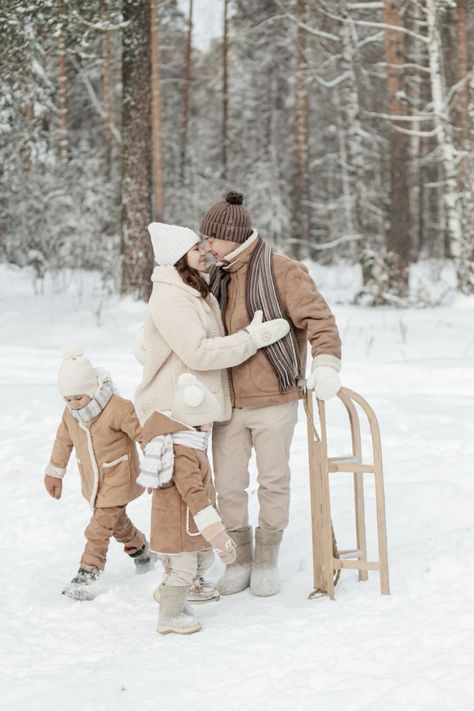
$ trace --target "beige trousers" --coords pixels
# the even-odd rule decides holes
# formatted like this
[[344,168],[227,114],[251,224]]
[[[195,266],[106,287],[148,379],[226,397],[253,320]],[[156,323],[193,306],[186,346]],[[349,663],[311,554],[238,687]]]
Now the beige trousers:
[[248,509],[249,463],[252,447],[256,454],[259,509],[259,526],[265,528],[285,529],[288,523],[290,494],[290,471],[289,464],[290,448],[297,417],[297,401],[280,405],[261,407],[248,407],[233,409],[231,419],[224,423],[216,423],[213,428],[213,464],[218,501],[218,507],[227,530],[235,530],[249,526]]
[[118,506],[114,507],[95,508],[90,522],[85,530],[86,544],[81,560],[81,564],[96,567],[103,571],[105,565],[107,552],[110,540],[112,536],[120,543],[125,544],[127,548],[141,548],[145,542],[145,537],[132,523],[127,515],[125,506]]
[[163,583],[169,586],[190,586],[196,577],[203,577],[205,573],[212,565],[214,561],[214,550],[208,550],[161,555],[158,556],[165,568],[165,574],[163,579]]

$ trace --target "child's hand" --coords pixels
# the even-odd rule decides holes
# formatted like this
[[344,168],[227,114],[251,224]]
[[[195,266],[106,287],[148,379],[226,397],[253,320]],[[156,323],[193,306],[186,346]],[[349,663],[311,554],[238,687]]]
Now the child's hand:
[[47,491],[53,498],[57,499],[61,498],[62,490],[62,479],[48,475],[44,475],[44,484]]

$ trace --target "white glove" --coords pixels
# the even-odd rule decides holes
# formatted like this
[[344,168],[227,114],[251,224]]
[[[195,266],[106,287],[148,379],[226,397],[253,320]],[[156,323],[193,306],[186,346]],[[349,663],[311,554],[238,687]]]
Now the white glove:
[[290,329],[289,323],[285,319],[279,318],[263,322],[263,312],[259,310],[255,312],[251,322],[246,328],[257,348],[269,346],[288,334]]
[[314,368],[307,379],[307,388],[311,390],[315,390],[316,397],[321,400],[328,400],[336,395],[341,387],[341,382],[337,370],[330,366],[325,366],[321,365]]
[[140,364],[144,365],[145,361],[146,351],[143,344],[144,327],[142,326],[136,334],[132,347],[132,351],[135,357]]

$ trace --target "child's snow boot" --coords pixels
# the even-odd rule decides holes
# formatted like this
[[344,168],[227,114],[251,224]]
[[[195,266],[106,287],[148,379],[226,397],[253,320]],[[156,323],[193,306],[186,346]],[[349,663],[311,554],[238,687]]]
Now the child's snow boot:
[[94,599],[98,591],[95,584],[101,571],[96,567],[92,566],[81,565],[76,575],[67,586],[63,589],[62,594],[79,601],[89,601]]
[[211,582],[207,581],[201,576],[195,576],[187,597],[187,601],[194,604],[202,604],[217,601],[221,598],[215,585]]
[[[160,584],[153,592],[153,596],[154,600],[158,603],[160,603],[160,592],[162,588],[162,584]],[[185,601],[183,609],[185,613],[189,615],[194,616],[194,613],[190,605]]]
[[224,595],[237,593],[249,587],[252,564],[252,531],[251,527],[247,527],[238,530],[226,531],[236,544],[236,559],[234,563],[227,565],[224,573],[217,583],[217,590]]
[[173,586],[161,584],[159,590],[160,610],[157,631],[162,634],[172,633],[183,634],[191,634],[199,631],[202,627],[201,623],[191,614],[185,610],[186,598],[189,591],[189,586]]
[[276,594],[280,591],[280,585],[277,566],[279,549],[283,534],[282,530],[257,527],[255,537],[255,554],[251,572],[250,587],[252,594],[259,596],[270,596]]
[[148,544],[146,541],[140,549],[133,548],[133,549],[125,547],[124,550],[134,561],[135,565],[135,573],[140,574],[145,573],[152,569],[153,569],[155,561],[157,560],[157,556],[149,550]]

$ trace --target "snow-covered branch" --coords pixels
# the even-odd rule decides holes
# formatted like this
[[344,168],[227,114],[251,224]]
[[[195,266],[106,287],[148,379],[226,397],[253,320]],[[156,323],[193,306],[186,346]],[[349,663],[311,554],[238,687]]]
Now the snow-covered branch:
[[287,18],[312,35],[319,37],[323,39],[328,39],[336,42],[340,42],[340,38],[336,35],[319,30],[298,19],[295,15],[286,10],[281,0],[275,0],[276,4],[280,8]]

